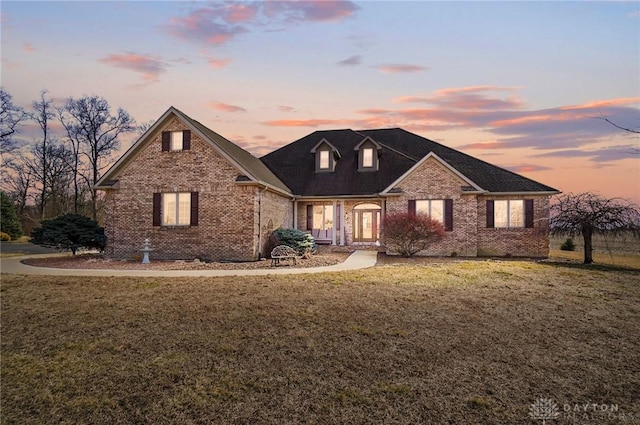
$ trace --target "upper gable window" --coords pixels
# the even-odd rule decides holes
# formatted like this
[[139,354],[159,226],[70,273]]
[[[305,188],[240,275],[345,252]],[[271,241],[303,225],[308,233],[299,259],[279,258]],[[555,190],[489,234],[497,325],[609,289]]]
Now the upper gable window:
[[179,151],[183,150],[183,132],[181,131],[173,131],[169,134],[171,134],[170,145],[170,150],[173,151]]
[[162,151],[166,151],[177,152],[185,150],[190,150],[191,142],[191,134],[190,130],[181,130],[179,131],[168,131],[162,132]]

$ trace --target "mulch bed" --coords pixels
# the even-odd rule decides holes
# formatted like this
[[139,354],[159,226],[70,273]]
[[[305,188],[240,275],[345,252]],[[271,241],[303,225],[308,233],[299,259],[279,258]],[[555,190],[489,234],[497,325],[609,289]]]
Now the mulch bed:
[[197,260],[183,260],[167,261],[153,260],[148,264],[143,264],[139,261],[113,259],[96,253],[38,258],[29,258],[22,261],[24,264],[41,267],[76,269],[105,269],[128,270],[228,270],[251,269],[261,269],[291,267],[303,268],[327,266],[343,263],[352,252],[344,250],[331,250],[322,246],[317,254],[307,258],[298,259],[295,266],[292,260],[283,260],[274,267],[270,259],[244,262],[204,262]]

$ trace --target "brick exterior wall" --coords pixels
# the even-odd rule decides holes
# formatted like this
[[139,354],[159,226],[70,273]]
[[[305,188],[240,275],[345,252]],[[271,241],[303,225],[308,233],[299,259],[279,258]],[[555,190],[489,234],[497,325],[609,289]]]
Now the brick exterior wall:
[[[119,183],[116,189],[107,191],[106,203],[105,231],[108,238],[106,254],[116,258],[129,259],[140,255],[139,250],[145,238],[149,238],[154,251],[150,255],[152,259],[192,259],[198,257],[216,260],[256,260],[259,252],[259,221],[263,226],[263,231],[271,225],[290,220],[290,203],[288,198],[268,191],[258,194],[261,189],[254,185],[239,184],[235,181],[239,173],[233,165],[207,142],[202,140],[192,130],[190,150],[175,152],[162,151],[160,132],[138,149],[133,159],[122,169],[117,177]],[[199,222],[197,226],[153,226],[153,195],[157,192],[199,192]],[[178,119],[173,119],[161,130],[166,131],[185,130],[184,125]],[[262,202],[263,218],[259,218],[259,202]]]
[[[270,232],[279,227],[295,227],[306,231],[308,204],[332,204],[333,200],[297,201],[297,223],[293,222],[294,204],[289,197],[253,184],[235,182],[240,172],[223,155],[192,131],[190,150],[175,152],[162,151],[161,134],[159,130],[155,136],[137,149],[116,177],[119,181],[115,188],[105,192],[105,232],[108,239],[106,253],[113,258],[130,259],[139,257],[144,238],[149,238],[154,249],[150,259],[192,259],[197,257],[206,259],[247,261],[268,255],[267,249]],[[429,158],[396,186],[399,192],[383,198],[345,199],[341,213],[346,245],[353,245],[354,207],[366,203],[380,206],[382,216],[387,212],[407,212],[409,200],[453,199],[453,230],[448,232],[443,240],[419,255],[502,256],[522,256],[547,257],[549,252],[548,221],[550,196],[495,196],[464,193],[461,188],[469,184],[435,158]],[[197,226],[153,226],[153,193],[199,192],[199,222]],[[486,201],[492,199],[534,199],[534,228],[503,229],[486,227]],[[186,129],[182,122],[174,118],[161,130],[177,131]],[[336,242],[341,245],[340,232],[336,233]],[[336,206],[342,203],[336,198]]]
[[408,212],[408,200],[447,199],[453,199],[453,230],[445,232],[444,239],[427,250],[419,253],[419,255],[441,255],[448,256],[453,254],[463,256],[477,256],[477,203],[475,195],[467,195],[463,194],[461,187],[469,184],[433,157],[428,159],[395,187],[402,191],[402,195],[390,197],[387,201],[387,212]]
[[[478,256],[512,256],[549,257],[549,216],[550,196],[533,196],[523,195],[521,196],[479,196],[477,200],[478,220]],[[509,200],[533,199],[534,211],[534,219],[533,228],[486,228],[486,200]]]
[[256,220],[261,221],[255,223],[256,228],[261,228],[261,235],[256,237],[256,246],[260,246],[260,253],[263,257],[267,257],[271,253],[267,252],[269,244],[269,238],[274,229],[281,228],[289,228],[293,227],[293,202],[278,194],[268,191],[262,190],[259,204],[257,196],[255,206],[256,210],[260,207],[261,215],[256,214]]
[[[453,254],[461,256],[520,256],[547,257],[549,252],[548,222],[549,212],[549,196],[489,196],[465,193],[461,188],[469,184],[454,173],[435,158],[429,158],[395,187],[402,192],[398,195],[392,195],[382,200],[378,198],[351,200],[345,200],[343,214],[346,244],[353,245],[353,209],[360,204],[369,203],[381,206],[382,212],[407,212],[409,200],[446,199],[453,199],[453,231],[447,231],[444,239],[427,250],[420,252],[419,255],[449,256]],[[486,228],[486,203],[487,199],[534,199],[534,228],[503,229]],[[333,203],[326,201],[298,201],[297,218],[297,228],[306,230],[306,206],[310,204],[316,205]],[[340,243],[338,232],[337,243]]]

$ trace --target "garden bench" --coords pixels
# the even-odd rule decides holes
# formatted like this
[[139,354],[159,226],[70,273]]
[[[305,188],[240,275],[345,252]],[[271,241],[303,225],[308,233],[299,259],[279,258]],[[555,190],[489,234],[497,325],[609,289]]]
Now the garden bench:
[[294,264],[297,265],[297,260],[300,256],[298,255],[297,251],[289,246],[285,245],[277,245],[271,252],[271,258],[272,262],[271,265],[273,266],[279,264],[280,260],[292,259]]

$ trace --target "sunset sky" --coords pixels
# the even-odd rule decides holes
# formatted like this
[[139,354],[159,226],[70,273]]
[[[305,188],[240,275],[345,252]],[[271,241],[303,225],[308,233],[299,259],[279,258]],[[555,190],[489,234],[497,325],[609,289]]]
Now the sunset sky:
[[[171,105],[258,156],[320,129],[401,127],[566,192],[596,191],[606,196],[620,196],[640,202],[640,135],[622,131],[598,118],[605,117],[623,127],[640,130],[640,10],[638,2],[567,2],[299,1],[217,2],[133,1],[1,2],[1,86],[12,95],[16,104],[27,108],[43,89],[55,100],[95,94],[106,98],[112,106],[125,108],[140,124],[159,118]],[[22,127],[22,137],[33,137],[29,127]],[[134,141],[130,137],[123,142],[124,149]]]

